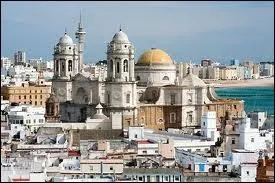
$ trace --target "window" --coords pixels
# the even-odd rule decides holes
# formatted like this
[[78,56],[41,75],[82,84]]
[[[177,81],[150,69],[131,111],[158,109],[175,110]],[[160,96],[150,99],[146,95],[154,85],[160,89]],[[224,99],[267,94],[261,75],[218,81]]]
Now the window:
[[175,181],[179,181],[179,177],[177,176],[175,176]]
[[40,93],[43,93],[43,90],[41,90]]
[[35,95],[35,99],[37,99],[37,95]]
[[168,80],[169,82],[169,77],[168,76],[164,76],[162,80]]
[[44,102],[40,101],[40,105],[43,105],[43,103]]
[[35,90],[35,93],[37,93],[37,90]]
[[130,103],[130,94],[127,94],[126,97],[126,103]]
[[223,165],[223,172],[227,172],[227,165]]
[[24,95],[24,99],[26,99],[26,95]]
[[139,181],[142,181],[143,179],[143,177],[141,175],[139,178]]
[[175,104],[175,94],[171,94],[171,105]]
[[190,114],[189,113],[188,118],[189,123],[192,123],[192,114]]
[[113,60],[111,58],[110,63],[110,69],[112,72],[113,68]]
[[21,96],[19,94],[19,99],[21,99]]
[[238,106],[234,105],[234,109],[237,109],[237,107]]
[[120,66],[119,68],[119,62],[117,62],[117,73],[121,72],[119,70]]
[[147,154],[147,151],[145,150],[142,151],[143,154]]
[[233,126],[232,129],[232,131],[235,131],[235,126]]
[[110,104],[110,94],[107,94],[107,103]]
[[192,103],[192,94],[188,94],[188,102],[191,103]]
[[254,142],[254,138],[251,138],[251,142]]
[[35,105],[37,105],[37,101],[35,101]]
[[43,123],[43,119],[39,119],[39,123]]
[[62,71],[66,70],[65,69],[65,64],[66,63],[62,62]]
[[33,123],[36,123],[36,119],[33,119]]
[[32,101],[30,101],[30,104],[32,104]]
[[176,123],[176,113],[170,113],[170,123]]
[[249,171],[245,172],[248,174],[246,175],[249,175]]
[[165,181],[168,181],[169,179],[169,177],[167,176],[165,176]]
[[93,166],[90,166],[90,170],[93,170]]
[[72,60],[69,60],[68,63],[68,71],[72,71]]
[[235,139],[232,139],[232,144],[235,144]]
[[205,122],[203,122],[203,126],[205,126]]
[[20,120],[20,124],[23,124],[23,120]]
[[55,64],[56,68],[56,72],[58,72],[59,68],[59,64],[57,59],[56,62],[56,66]]
[[157,150],[155,150],[155,153],[159,153],[159,151]]
[[137,76],[136,80],[139,81],[140,80],[140,76]]
[[110,170],[113,170],[113,166],[110,166]]
[[128,72],[128,61],[125,59],[123,63],[124,72]]
[[30,99],[32,99],[32,96],[30,94]]
[[40,95],[40,99],[44,98],[42,97],[44,96]]

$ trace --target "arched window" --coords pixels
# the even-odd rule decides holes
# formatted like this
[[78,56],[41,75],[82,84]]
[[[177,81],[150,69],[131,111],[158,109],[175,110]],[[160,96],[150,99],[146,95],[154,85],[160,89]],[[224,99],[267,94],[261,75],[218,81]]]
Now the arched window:
[[59,68],[59,63],[57,59],[56,61],[56,72],[58,72]]
[[62,71],[65,71],[65,64],[66,63],[62,62]]
[[69,60],[68,63],[68,71],[72,71],[72,60]]
[[117,62],[117,73],[119,73],[119,67],[120,69],[119,64],[121,63]]
[[111,58],[110,63],[110,68],[112,72],[113,70],[113,60]]
[[125,59],[123,63],[124,72],[128,72],[128,61]]
[[139,81],[140,79],[139,75],[138,77],[137,75],[136,80]]
[[169,80],[169,77],[168,76],[164,76],[162,80]]

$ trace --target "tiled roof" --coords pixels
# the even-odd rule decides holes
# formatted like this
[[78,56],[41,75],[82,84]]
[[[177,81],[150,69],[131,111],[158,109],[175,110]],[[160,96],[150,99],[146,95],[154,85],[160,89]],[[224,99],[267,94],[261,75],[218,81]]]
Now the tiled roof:
[[107,140],[122,139],[123,137],[123,131],[119,129],[113,130],[112,129],[108,130],[103,130],[85,129],[81,129],[77,130],[71,130],[70,132],[72,139],[71,138],[72,144],[73,145],[78,145],[80,144],[80,140]]

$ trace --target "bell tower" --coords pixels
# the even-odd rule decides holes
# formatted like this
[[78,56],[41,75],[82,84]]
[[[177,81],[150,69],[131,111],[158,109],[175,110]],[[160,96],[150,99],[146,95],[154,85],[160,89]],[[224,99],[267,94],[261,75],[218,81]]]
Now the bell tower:
[[112,41],[108,44],[107,49],[107,69],[106,94],[106,103],[110,110],[110,115],[112,119],[112,129],[122,129],[126,126],[124,124],[134,125],[136,120],[137,109],[136,98],[136,83],[134,75],[134,48],[133,44],[129,41],[128,36],[121,29],[114,35]]
[[76,38],[78,41],[78,48],[79,62],[78,69],[80,73],[83,68],[84,59],[83,55],[84,51],[84,41],[86,33],[84,30],[84,28],[82,24],[81,13],[80,11],[80,21],[78,25],[78,28],[75,34]]
[[54,48],[54,55],[53,53],[54,61],[54,72],[52,88],[53,92],[57,95],[59,102],[65,102],[71,100],[72,85],[71,78],[77,74],[79,70],[78,55],[78,50],[76,46],[71,38],[67,33],[65,29],[65,35],[60,38],[58,43],[57,44]]

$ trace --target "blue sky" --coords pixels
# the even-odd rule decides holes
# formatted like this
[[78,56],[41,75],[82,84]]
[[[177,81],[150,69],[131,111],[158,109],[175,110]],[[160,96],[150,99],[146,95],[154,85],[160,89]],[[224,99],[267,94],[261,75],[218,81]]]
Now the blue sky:
[[274,2],[260,2],[254,1],[248,2],[185,2],[176,1],[172,2],[164,1],[154,1],[148,2],[144,1],[122,2],[117,1],[93,2],[76,2],[72,1],[64,2],[34,2],[5,2],[1,1],[1,56],[12,58],[15,51],[20,50],[26,51],[27,59],[41,57],[46,60],[52,59],[53,48],[63,34],[66,26],[69,35],[76,41],[74,34],[77,28],[80,10],[82,11],[82,20],[86,31],[85,56],[85,62],[94,62],[99,60],[106,59],[106,44],[111,41],[112,37],[118,30],[121,23],[122,29],[128,36],[135,46],[136,50],[135,60],[146,50],[152,47],[163,49],[176,61],[198,61],[204,58],[211,58],[223,62],[229,63],[229,59],[236,58],[242,60],[246,59],[259,60],[270,60],[274,61]]

